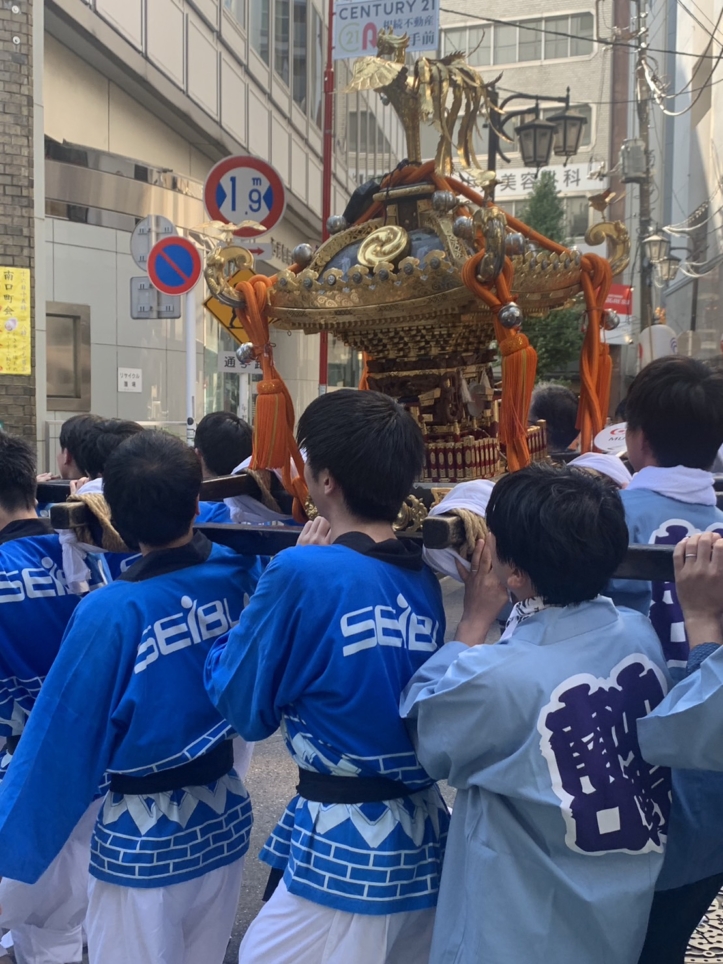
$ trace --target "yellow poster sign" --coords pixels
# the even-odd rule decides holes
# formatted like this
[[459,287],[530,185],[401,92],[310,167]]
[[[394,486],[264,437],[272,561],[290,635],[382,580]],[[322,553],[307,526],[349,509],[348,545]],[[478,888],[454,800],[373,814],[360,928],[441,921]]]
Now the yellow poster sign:
[[25,268],[7,267],[0,266],[0,375],[31,375],[30,275],[30,270]]
[[[223,304],[216,298],[212,296],[205,301],[205,306],[217,319],[226,330],[241,344],[250,340],[241,323],[238,319],[233,308]],[[242,281],[247,281],[254,277],[254,272],[247,268],[242,268],[230,277],[229,283],[232,287]]]

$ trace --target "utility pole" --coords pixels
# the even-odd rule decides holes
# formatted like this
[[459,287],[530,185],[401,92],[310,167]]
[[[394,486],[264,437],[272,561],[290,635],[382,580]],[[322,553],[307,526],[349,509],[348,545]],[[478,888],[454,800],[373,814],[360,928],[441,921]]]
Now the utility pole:
[[643,242],[652,232],[651,200],[652,172],[650,149],[650,92],[645,73],[644,64],[648,43],[647,12],[643,9],[647,0],[636,0],[637,15],[636,46],[636,95],[639,131],[639,137],[643,143],[645,162],[645,178],[640,184],[639,199],[639,248],[641,257],[640,276],[640,304],[641,330],[653,323],[652,289],[652,276],[653,266],[645,254]]

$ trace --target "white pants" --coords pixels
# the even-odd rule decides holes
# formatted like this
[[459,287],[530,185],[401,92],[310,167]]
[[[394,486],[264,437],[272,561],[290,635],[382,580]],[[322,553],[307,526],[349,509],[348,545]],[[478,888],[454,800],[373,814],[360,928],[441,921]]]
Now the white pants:
[[428,961],[435,913],[433,909],[378,916],[354,914],[322,906],[291,894],[282,881],[249,928],[239,949],[239,964],[424,964]]
[[0,883],[0,927],[11,930],[16,960],[19,964],[73,964],[82,960],[82,927],[86,914],[88,902],[90,843],[93,829],[102,801],[98,799],[88,808],[59,854],[37,882],[32,885],[4,878]]
[[86,924],[89,964],[222,964],[237,912],[245,857],[190,881],[157,888],[134,888],[111,884],[91,878],[89,907]]

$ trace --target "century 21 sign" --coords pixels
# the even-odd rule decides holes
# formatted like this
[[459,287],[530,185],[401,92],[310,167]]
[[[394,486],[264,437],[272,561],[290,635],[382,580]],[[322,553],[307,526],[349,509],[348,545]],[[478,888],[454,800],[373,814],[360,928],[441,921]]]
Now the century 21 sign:
[[406,34],[409,39],[409,51],[414,52],[437,49],[439,44],[439,15],[438,0],[337,0],[334,13],[334,60],[376,55],[378,32],[383,29],[400,36]]

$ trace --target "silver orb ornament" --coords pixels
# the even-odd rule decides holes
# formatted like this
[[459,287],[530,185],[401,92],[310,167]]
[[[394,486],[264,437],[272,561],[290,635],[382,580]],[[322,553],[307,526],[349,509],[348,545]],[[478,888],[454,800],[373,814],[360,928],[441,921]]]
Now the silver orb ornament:
[[523,319],[523,313],[520,307],[515,303],[511,302],[503,306],[498,313],[498,319],[501,325],[508,329],[516,329],[521,327]]
[[526,240],[521,233],[514,232],[506,235],[506,256],[521,256],[525,254],[526,250]]
[[432,196],[432,205],[434,210],[439,213],[445,213],[454,210],[458,205],[458,201],[457,197],[453,192],[447,191],[436,191]]
[[454,220],[452,228],[454,235],[459,238],[468,241],[473,241],[475,236],[475,229],[473,219],[462,215]]
[[312,246],[307,243],[302,243],[293,248],[292,255],[293,262],[301,267],[302,269],[308,267],[313,258],[314,252]]
[[327,225],[326,223],[327,230],[330,235],[335,235],[347,229],[348,227],[348,223],[346,219],[343,215],[332,215],[327,220]]
[[603,327],[608,331],[612,331],[618,328],[620,324],[620,317],[617,312],[606,308],[603,313],[602,319]]
[[241,343],[235,354],[237,358],[242,365],[246,365],[253,361],[255,356],[254,347],[251,342]]

